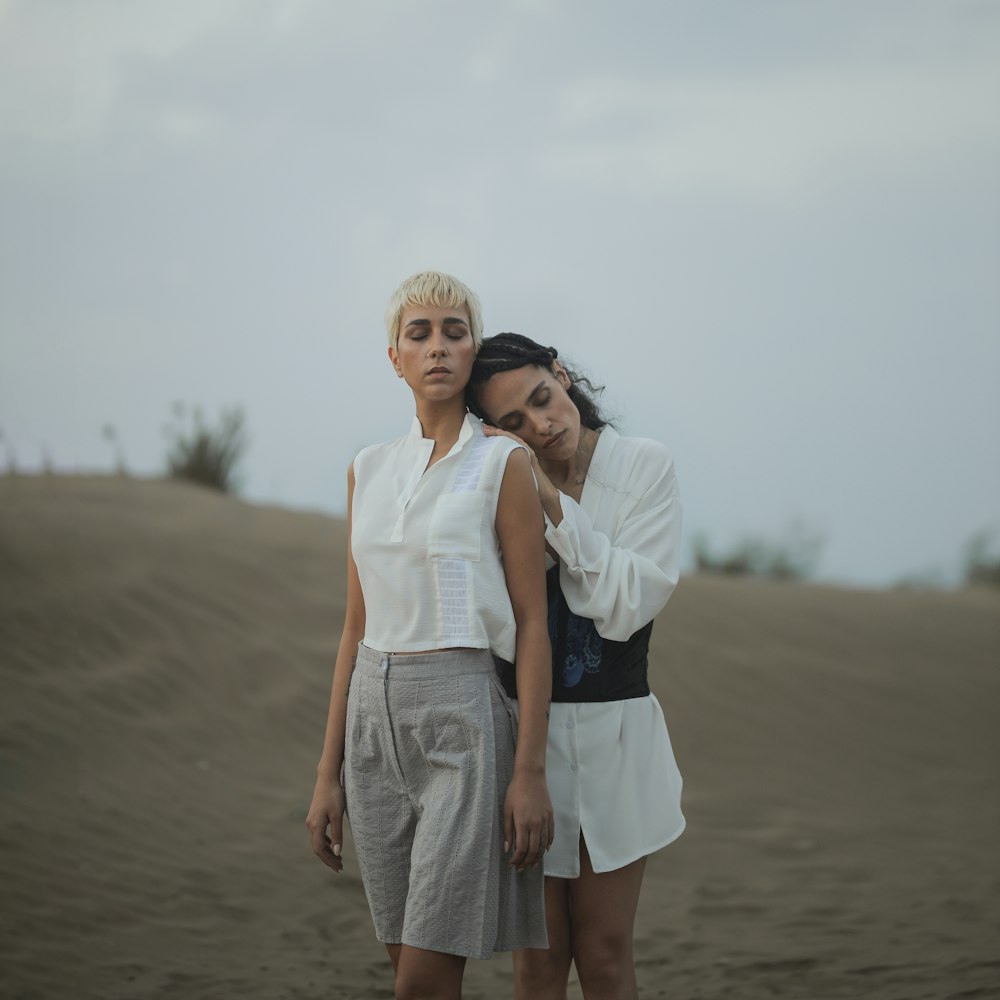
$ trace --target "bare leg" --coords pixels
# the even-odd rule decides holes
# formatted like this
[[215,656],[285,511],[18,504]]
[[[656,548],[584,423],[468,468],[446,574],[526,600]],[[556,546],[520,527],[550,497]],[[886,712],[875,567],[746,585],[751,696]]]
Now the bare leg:
[[404,944],[399,946],[398,959],[395,965],[395,1000],[461,1000],[462,983],[466,961],[464,957],[416,948]]
[[569,895],[570,880],[546,876],[544,886],[546,919],[549,949],[524,949],[513,952],[514,984],[514,1000],[566,1000],[568,979],[572,956],[570,928]]
[[393,966],[394,976],[398,970],[400,951],[403,945],[397,944],[386,944],[385,947]]
[[599,874],[594,872],[586,845],[581,833],[580,850],[581,876],[569,882],[569,907],[572,932],[572,949],[584,997],[588,1000],[638,1000],[633,957],[633,938],[635,917],[646,860],[642,858],[618,870]]

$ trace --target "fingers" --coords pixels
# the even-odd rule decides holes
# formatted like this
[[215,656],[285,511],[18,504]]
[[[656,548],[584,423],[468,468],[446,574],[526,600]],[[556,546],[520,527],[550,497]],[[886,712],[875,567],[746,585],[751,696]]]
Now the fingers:
[[529,836],[529,840],[525,867],[534,867],[542,857],[544,853],[540,840],[542,830],[540,826],[531,828]]
[[533,856],[529,858],[528,865],[533,867],[543,862],[545,853],[550,849],[554,840],[555,827],[554,824],[554,817],[551,812],[542,820],[539,828],[537,846]]
[[550,841],[548,822],[543,820],[538,832],[538,839],[536,848],[534,854],[529,860],[529,867],[535,867],[543,861]]
[[537,864],[544,854],[543,837],[543,829],[544,821],[537,821],[516,824],[514,852],[510,860],[510,865],[520,871]]
[[529,837],[527,831],[524,826],[519,824],[516,829],[513,846],[513,851],[510,857],[509,864],[519,871],[523,870],[526,866],[526,860],[528,856]]
[[486,436],[504,436],[514,441],[528,449],[529,454],[533,455],[532,451],[522,439],[513,433],[485,423],[483,429]]
[[309,831],[311,844],[314,853],[321,855],[328,840],[326,833],[326,826],[325,817],[323,822],[318,821],[310,814],[306,821],[306,825]]
[[514,829],[513,808],[505,801],[503,813],[503,848],[505,853],[509,853],[513,845],[514,837]]
[[[332,840],[326,833],[327,822],[314,820],[311,816],[305,821],[310,833],[310,840],[313,851],[322,862],[338,873],[343,870],[342,853],[341,822],[337,821],[337,841]],[[331,827],[335,824],[327,818]]]
[[342,856],[343,836],[343,820],[342,815],[329,817],[330,837],[330,842],[332,846],[332,852],[338,859]]
[[343,862],[341,857],[332,851],[328,842],[321,853],[319,853],[320,860],[333,870],[339,873],[343,870]]

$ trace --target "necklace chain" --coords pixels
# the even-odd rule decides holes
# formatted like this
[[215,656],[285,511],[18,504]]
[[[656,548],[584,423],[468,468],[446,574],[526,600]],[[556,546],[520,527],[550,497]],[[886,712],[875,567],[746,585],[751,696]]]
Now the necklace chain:
[[592,444],[586,457],[586,469],[580,477],[573,480],[574,485],[578,486],[585,483],[589,469],[590,462],[592,459],[594,451],[596,447],[596,440]]

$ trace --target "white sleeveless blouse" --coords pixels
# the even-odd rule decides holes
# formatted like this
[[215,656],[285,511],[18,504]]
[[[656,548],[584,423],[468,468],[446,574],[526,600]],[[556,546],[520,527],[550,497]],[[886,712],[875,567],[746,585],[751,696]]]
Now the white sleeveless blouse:
[[409,652],[454,647],[487,648],[508,661],[515,658],[515,621],[507,589],[494,522],[502,479],[509,455],[520,446],[506,437],[486,437],[479,419],[468,413],[458,439],[449,454],[427,469],[435,442],[422,436],[422,426],[415,416],[409,435],[362,450],[354,460],[351,548],[365,598],[366,620],[364,645],[381,652]]

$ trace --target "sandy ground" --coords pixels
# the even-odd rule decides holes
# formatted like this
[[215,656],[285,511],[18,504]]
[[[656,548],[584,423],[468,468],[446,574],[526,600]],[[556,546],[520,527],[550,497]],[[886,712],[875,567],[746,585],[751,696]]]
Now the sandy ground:
[[[351,847],[340,878],[311,856],[303,820],[312,788],[343,604],[344,527],[328,517],[255,507],[180,484],[106,478],[0,477],[0,850],[3,862],[0,997],[20,1000],[150,998],[391,998],[389,966],[373,934]],[[748,581],[686,578],[656,627],[651,670],[685,778],[686,835],[651,859],[638,919],[637,956],[643,998],[963,998],[1000,996],[1000,592],[864,592]],[[509,997],[509,959],[469,964],[467,998]]]

